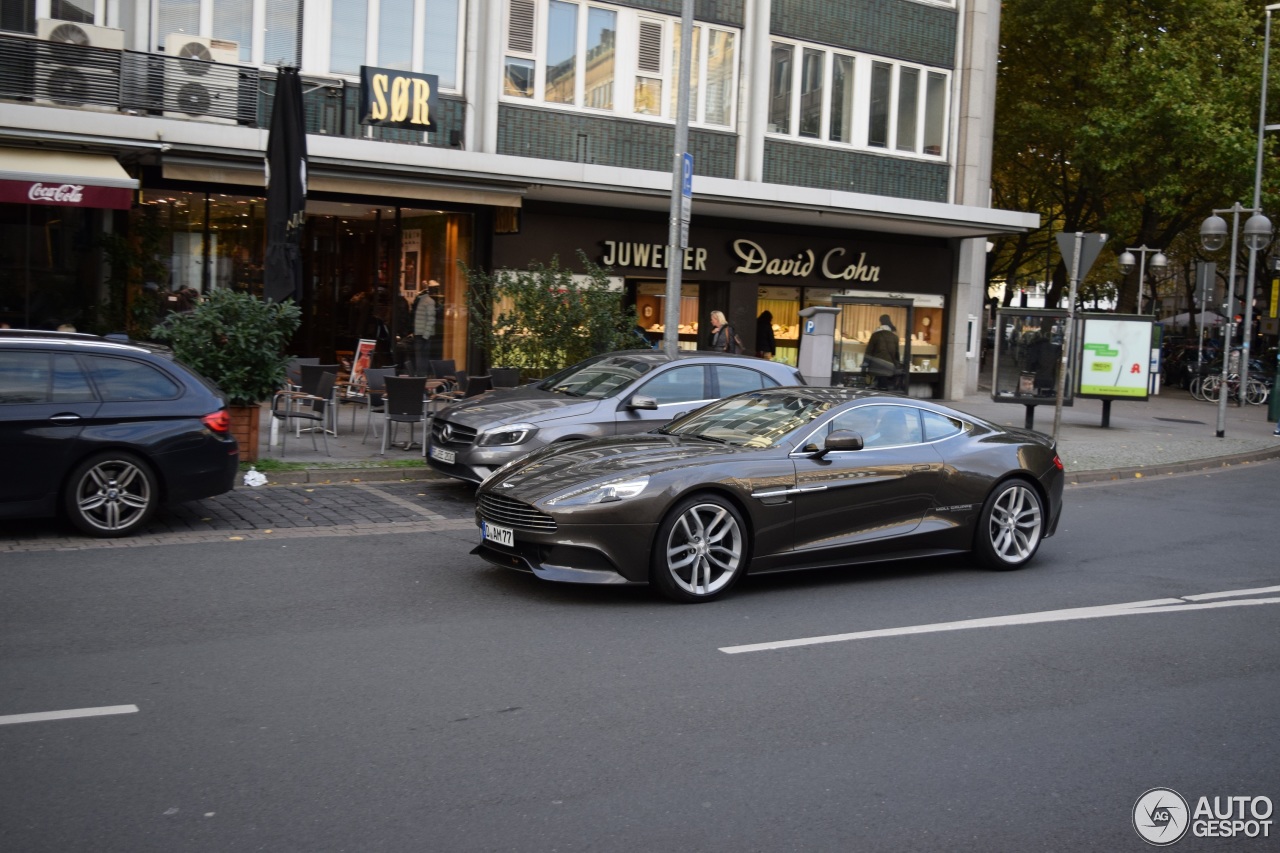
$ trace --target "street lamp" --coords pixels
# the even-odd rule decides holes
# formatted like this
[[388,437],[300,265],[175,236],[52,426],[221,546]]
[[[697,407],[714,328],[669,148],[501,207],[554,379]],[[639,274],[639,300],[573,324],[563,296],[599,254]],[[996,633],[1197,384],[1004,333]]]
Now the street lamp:
[[[1234,313],[1236,267],[1238,248],[1240,214],[1246,212],[1251,214],[1244,228],[1246,245],[1249,249],[1249,297],[1246,301],[1246,310],[1251,301],[1257,251],[1269,243],[1272,237],[1272,225],[1259,208],[1245,208],[1236,201],[1231,208],[1214,211],[1202,224],[1200,232],[1202,244],[1207,251],[1217,251],[1224,245],[1227,233],[1227,224],[1220,214],[1232,213],[1230,269],[1228,280],[1227,310],[1230,315]],[[1219,393],[1219,407],[1216,436],[1220,438],[1224,437],[1230,362],[1232,324],[1228,322],[1224,331],[1222,380]],[[1242,363],[1240,370],[1241,394],[1246,386],[1249,349],[1248,317],[1246,317],[1246,328],[1243,332]]]
[[1166,268],[1168,264],[1168,260],[1161,250],[1146,247],[1145,244],[1139,247],[1126,249],[1118,258],[1119,267],[1122,273],[1126,275],[1132,271],[1135,263],[1133,252],[1141,253],[1139,282],[1138,287],[1137,314],[1143,313],[1143,291],[1145,279],[1145,272],[1146,258],[1148,254],[1154,253],[1151,263],[1153,270],[1160,270]]

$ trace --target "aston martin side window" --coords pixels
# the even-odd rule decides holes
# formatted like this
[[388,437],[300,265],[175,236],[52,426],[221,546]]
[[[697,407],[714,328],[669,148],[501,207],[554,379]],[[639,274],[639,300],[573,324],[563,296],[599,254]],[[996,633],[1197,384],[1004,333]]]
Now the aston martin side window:
[[921,419],[923,423],[925,441],[934,441],[957,434],[963,430],[963,423],[959,421],[934,412],[921,411]]
[[915,408],[898,405],[873,405],[856,408],[835,418],[832,422],[832,429],[847,429],[861,434],[866,448],[898,446],[919,443],[922,439],[920,419]]
[[654,376],[640,387],[636,393],[653,397],[660,404],[689,402],[709,399],[705,386],[704,366],[700,365],[689,365],[666,370]]

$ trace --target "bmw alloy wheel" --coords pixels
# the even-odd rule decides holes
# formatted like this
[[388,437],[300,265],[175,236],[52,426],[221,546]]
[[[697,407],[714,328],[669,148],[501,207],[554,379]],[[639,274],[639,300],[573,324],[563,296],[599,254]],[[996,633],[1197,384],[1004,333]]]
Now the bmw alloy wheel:
[[146,522],[155,510],[159,499],[157,484],[146,463],[132,454],[119,452],[99,454],[87,460],[78,467],[70,479],[65,499],[65,508],[72,523],[83,532],[93,536],[114,537],[129,534]]

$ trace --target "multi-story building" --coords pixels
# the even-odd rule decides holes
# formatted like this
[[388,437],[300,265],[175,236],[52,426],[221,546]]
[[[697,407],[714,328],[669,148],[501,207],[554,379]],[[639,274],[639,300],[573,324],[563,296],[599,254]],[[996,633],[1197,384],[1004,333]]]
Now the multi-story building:
[[[579,252],[610,269],[623,296],[655,339],[663,326],[667,260],[682,263],[681,346],[704,345],[710,311],[723,310],[751,349],[760,313],[771,312],[780,359],[796,360],[804,306],[838,305],[836,377],[856,369],[862,343],[888,313],[911,357],[911,393],[953,398],[976,386],[988,236],[1036,227],[1036,215],[991,209],[988,203],[999,0],[697,0],[691,46],[689,142],[695,173],[687,250],[667,249],[681,33],[680,0],[2,0],[0,24],[0,319],[19,326],[93,325],[149,303],[137,293],[262,286],[265,153],[277,67],[298,67],[304,83],[310,161],[298,354],[332,358],[362,338],[394,338],[412,331],[413,299],[433,297],[432,351],[464,364],[484,359],[467,345],[466,267],[521,268],[556,257],[572,267]],[[362,67],[418,76],[434,86],[429,130],[362,123]],[[132,262],[134,282],[121,272],[121,253]]]

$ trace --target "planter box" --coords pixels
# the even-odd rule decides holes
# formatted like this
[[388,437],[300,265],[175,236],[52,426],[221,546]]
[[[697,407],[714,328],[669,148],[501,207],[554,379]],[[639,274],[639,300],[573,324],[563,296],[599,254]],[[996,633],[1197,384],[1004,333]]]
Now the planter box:
[[231,419],[231,433],[239,442],[240,457],[242,461],[257,461],[259,457],[259,437],[261,406],[228,406]]

